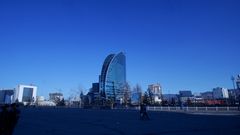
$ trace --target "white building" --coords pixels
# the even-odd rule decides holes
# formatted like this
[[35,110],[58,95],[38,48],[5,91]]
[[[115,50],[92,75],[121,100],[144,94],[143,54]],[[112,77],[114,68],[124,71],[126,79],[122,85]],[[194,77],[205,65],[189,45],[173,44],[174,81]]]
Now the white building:
[[161,84],[156,83],[158,84],[152,84],[148,86],[148,91],[153,100],[154,103],[161,103],[162,99],[162,89],[160,85]]
[[57,102],[63,100],[63,98],[64,98],[62,93],[49,93],[49,100],[52,101]]
[[54,101],[50,101],[44,100],[46,99],[42,96],[37,96],[36,105],[39,106],[56,106],[56,103],[52,102]]
[[40,101],[36,104],[39,106],[57,106],[55,105],[57,104],[52,101]]
[[219,87],[215,88],[213,90],[213,98],[216,99],[224,99],[229,98],[229,96],[228,89],[224,88]]
[[16,101],[21,102],[25,104],[30,103],[34,103],[36,102],[37,88],[36,86],[30,85],[18,85],[14,94],[14,101]]
[[37,100],[35,101],[40,102],[45,101],[45,100],[44,96],[37,96]]

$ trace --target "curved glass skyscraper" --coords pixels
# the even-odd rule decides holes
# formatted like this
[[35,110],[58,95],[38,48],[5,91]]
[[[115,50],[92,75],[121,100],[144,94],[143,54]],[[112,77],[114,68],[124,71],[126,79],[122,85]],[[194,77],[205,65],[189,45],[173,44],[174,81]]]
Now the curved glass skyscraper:
[[107,99],[120,100],[123,98],[123,87],[126,82],[126,58],[123,52],[120,53],[115,55],[116,54],[112,54],[108,55],[104,62],[99,80],[100,87],[100,91],[101,95]]

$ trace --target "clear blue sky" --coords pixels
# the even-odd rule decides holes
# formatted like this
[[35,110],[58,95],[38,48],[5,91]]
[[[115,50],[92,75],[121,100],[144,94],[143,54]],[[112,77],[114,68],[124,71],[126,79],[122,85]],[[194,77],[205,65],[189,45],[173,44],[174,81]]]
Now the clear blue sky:
[[42,95],[47,97],[49,92],[54,92],[61,89],[65,96],[69,95],[71,89],[76,89],[80,86],[86,89],[90,88],[92,82],[97,82],[104,59],[108,54],[123,51],[126,53],[127,61],[127,79],[133,87],[138,82],[145,90],[148,84],[159,82],[162,85],[164,93],[176,93],[180,90],[187,89],[197,92],[206,91],[218,86],[228,88],[232,88],[232,84],[230,79],[231,75],[236,75],[240,73],[240,4],[240,0],[144,0],[132,0],[128,1],[118,0],[73,1],[69,0],[20,0],[16,1],[8,0],[0,0],[0,88],[12,88],[19,84],[28,84],[32,83],[38,86],[38,95]]

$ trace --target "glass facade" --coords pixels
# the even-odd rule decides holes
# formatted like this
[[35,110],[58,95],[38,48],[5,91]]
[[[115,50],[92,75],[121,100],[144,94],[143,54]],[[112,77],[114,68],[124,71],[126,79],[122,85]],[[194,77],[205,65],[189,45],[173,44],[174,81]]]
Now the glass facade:
[[22,101],[25,102],[30,102],[32,100],[33,94],[33,88],[24,88],[23,90],[23,94]]
[[237,83],[236,81],[237,87],[237,89],[240,89],[240,79]]
[[102,70],[100,77],[100,91],[103,97],[107,98],[105,99],[109,99],[120,100],[123,96],[123,87],[126,82],[126,58],[124,54],[122,53],[116,54],[118,55],[111,54],[106,58],[103,65]]
[[11,97],[13,96],[14,92],[14,90],[0,90],[0,103],[4,103],[2,104],[7,103],[11,103]]
[[237,77],[236,83],[237,87],[237,89],[240,89],[240,73]]

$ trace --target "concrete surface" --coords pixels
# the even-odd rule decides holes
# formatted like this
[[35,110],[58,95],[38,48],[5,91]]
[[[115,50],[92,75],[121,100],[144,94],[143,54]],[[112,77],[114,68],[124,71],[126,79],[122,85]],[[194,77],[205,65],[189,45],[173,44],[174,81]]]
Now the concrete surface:
[[37,108],[30,108],[21,110],[21,116],[18,124],[15,130],[14,135],[240,135],[240,115],[206,115],[208,114],[201,115],[191,114],[172,112],[148,112],[151,120],[147,121],[143,121],[139,120],[139,112],[132,110],[95,110],[73,109],[65,109],[63,108],[59,109],[47,108],[49,109]]

